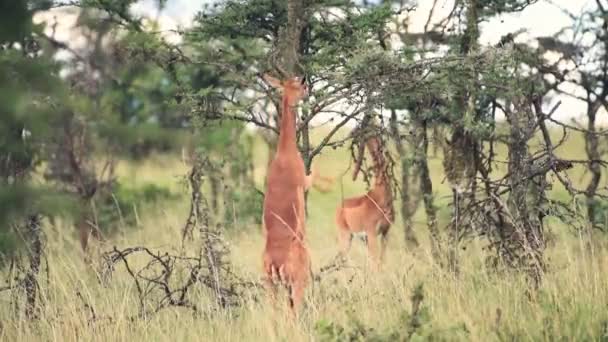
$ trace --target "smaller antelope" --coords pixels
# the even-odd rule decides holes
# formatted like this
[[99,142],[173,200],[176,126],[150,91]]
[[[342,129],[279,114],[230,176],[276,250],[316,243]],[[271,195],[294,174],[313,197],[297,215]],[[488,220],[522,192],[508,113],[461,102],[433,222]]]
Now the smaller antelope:
[[[387,235],[394,218],[392,189],[387,174],[387,167],[383,153],[383,146],[381,140],[374,135],[361,143],[359,149],[359,156],[354,169],[353,178],[355,181],[360,170],[366,144],[373,160],[374,183],[370,191],[361,196],[344,199],[336,211],[336,220],[341,254],[345,258],[351,246],[353,234],[364,234],[367,239],[367,246],[369,255],[376,269],[380,266],[383,259],[387,241]],[[378,256],[378,236],[380,236],[382,244]]]
[[266,277],[265,283],[273,298],[276,298],[276,284],[282,284],[287,287],[289,294],[289,305],[293,314],[297,316],[297,310],[303,301],[304,291],[309,282],[310,270],[310,259],[305,240],[305,211],[304,192],[312,185],[313,177],[306,175],[304,164],[296,143],[296,120],[295,107],[301,99],[307,95],[307,86],[304,79],[295,77],[282,81],[267,75],[263,75],[266,83],[282,91],[281,118],[277,150],[268,168],[266,187],[263,209],[263,222],[266,242],[263,254],[263,266]]

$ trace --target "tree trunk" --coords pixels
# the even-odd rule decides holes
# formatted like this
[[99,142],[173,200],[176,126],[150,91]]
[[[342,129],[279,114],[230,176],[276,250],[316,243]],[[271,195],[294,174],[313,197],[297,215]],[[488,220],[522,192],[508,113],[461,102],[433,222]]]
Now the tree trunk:
[[[300,137],[301,135],[301,147],[300,151],[304,160],[305,172],[307,175],[311,175],[311,169],[312,159],[310,155],[311,151],[310,132],[308,124],[302,126],[301,132]],[[307,207],[308,199],[308,190],[306,190],[304,195],[305,203],[305,214],[308,218],[308,205]],[[308,115],[307,111],[303,110],[303,120],[307,120]]]
[[289,74],[285,76],[294,76],[298,73],[303,71],[300,68],[299,59],[301,43],[301,37],[304,24],[304,14],[305,9],[304,0],[288,0],[287,5],[287,18],[288,16],[287,26],[282,31],[280,42],[280,56],[282,67]]
[[588,119],[587,130],[585,133],[585,147],[589,162],[588,167],[591,174],[591,179],[589,182],[585,193],[587,205],[587,214],[589,222],[591,228],[588,232],[592,232],[595,223],[597,203],[595,197],[601,179],[602,171],[600,160],[601,156],[599,150],[599,144],[598,137],[596,133],[596,116],[599,106],[595,105],[588,105],[587,115]]
[[415,159],[419,170],[420,182],[420,189],[423,199],[427,220],[427,226],[430,234],[431,246],[431,252],[436,262],[443,265],[441,258],[441,239],[438,227],[436,209],[434,202],[433,187],[429,169],[427,156],[428,150],[428,143],[427,126],[426,121],[422,120],[415,123]]
[[[289,77],[296,76],[304,76],[299,60],[299,56],[303,53],[301,42],[302,34],[305,24],[305,0],[288,0],[287,5],[287,26],[283,28],[279,44],[281,55],[281,63],[283,68]],[[310,157],[310,136],[308,123],[301,127],[299,136],[301,137],[301,151],[305,164],[305,170],[306,174],[310,174],[310,168],[312,161]],[[308,191],[305,191],[305,212],[308,216]],[[303,119],[306,120],[306,114]]]
[[218,210],[220,209],[219,206],[220,189],[222,185],[222,183],[219,177],[219,174],[216,174],[215,170],[209,170],[208,174],[209,174],[210,187],[211,205],[212,210],[219,216]]
[[508,115],[510,125],[509,154],[509,160],[508,169],[510,192],[507,204],[511,218],[512,232],[507,243],[513,251],[512,255],[516,256],[515,266],[526,270],[530,279],[536,288],[540,285],[544,268],[543,253],[545,247],[542,225],[542,202],[546,185],[545,174],[533,177],[531,170],[531,157],[529,153],[527,144],[530,136],[529,128],[534,126],[535,119],[526,104],[518,103],[514,111]]
[[406,246],[406,248],[413,248],[418,246],[418,241],[413,230],[413,224],[412,220],[417,204],[410,194],[412,190],[411,183],[412,179],[411,178],[412,168],[408,156],[408,152],[405,148],[403,142],[400,137],[398,125],[397,115],[395,110],[391,110],[391,127],[392,133],[401,162],[401,185],[400,189],[401,205],[400,209],[404,231],[404,235]]
[[24,285],[26,296],[25,313],[27,318],[32,319],[36,319],[38,316],[38,308],[37,304],[38,294],[38,275],[40,270],[42,251],[43,253],[40,216],[36,214],[31,216],[28,220],[26,226],[26,231],[28,242],[29,252],[28,256],[29,260],[29,269],[24,280]]
[[[476,120],[476,102],[475,85],[462,89],[457,96],[459,100],[459,108],[463,116],[461,122],[457,122],[451,138],[450,145],[444,156],[444,166],[447,177],[452,187],[453,197],[453,209],[452,220],[450,224],[448,243],[449,247],[448,258],[448,266],[456,275],[459,270],[458,252],[463,223],[460,218],[461,208],[465,207],[470,195],[474,194],[471,187],[475,180],[476,170],[475,156],[476,150],[476,143],[471,131],[466,125]],[[479,34],[477,0],[467,0],[466,27],[461,42],[460,50],[463,55],[467,55],[477,50]],[[471,80],[475,80],[477,75],[472,73]]]

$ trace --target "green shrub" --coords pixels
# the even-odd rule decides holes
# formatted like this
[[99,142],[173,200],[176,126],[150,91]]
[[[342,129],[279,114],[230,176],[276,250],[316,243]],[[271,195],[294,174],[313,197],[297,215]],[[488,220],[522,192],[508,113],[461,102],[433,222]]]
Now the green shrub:
[[468,335],[468,330],[464,324],[457,325],[449,329],[440,330],[434,327],[431,322],[432,320],[427,308],[422,305],[424,297],[422,284],[416,286],[411,297],[412,308],[410,312],[404,311],[401,316],[397,325],[389,328],[384,331],[380,331],[372,327],[368,327],[355,316],[352,311],[348,311],[349,321],[347,325],[343,325],[323,320],[318,322],[315,328],[320,337],[320,341],[334,342],[335,341],[367,341],[372,342],[407,341],[441,341],[454,340],[457,335]]
[[608,233],[608,200],[603,199],[599,198],[595,198],[590,205],[594,206],[594,217],[590,219],[594,225],[599,228],[603,231]]
[[149,204],[152,204],[162,200],[171,200],[178,196],[167,189],[154,184],[148,184],[138,187],[131,187],[119,183],[111,194],[104,194],[99,203],[97,208],[98,214],[98,225],[104,233],[111,233],[117,230],[121,225],[128,226],[135,226],[137,223],[136,208]]
[[263,203],[264,198],[262,193],[257,190],[253,187],[249,188],[243,188],[233,189],[228,197],[227,207],[224,213],[225,217],[224,218],[227,223],[235,221],[235,217],[241,224],[244,220],[247,223],[261,224],[262,219]]
[[0,267],[6,264],[7,260],[11,260],[9,259],[16,254],[23,241],[17,238],[16,234],[12,231],[0,230]]

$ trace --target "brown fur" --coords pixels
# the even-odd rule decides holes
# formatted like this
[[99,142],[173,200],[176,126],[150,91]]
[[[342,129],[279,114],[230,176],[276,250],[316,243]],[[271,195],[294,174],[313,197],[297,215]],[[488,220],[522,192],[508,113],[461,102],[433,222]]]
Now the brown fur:
[[[375,267],[379,267],[384,256],[388,231],[394,219],[393,200],[390,184],[386,172],[386,165],[383,154],[381,142],[377,137],[372,137],[365,142],[373,158],[375,179],[372,189],[365,194],[361,196],[344,199],[341,206],[336,211],[336,222],[338,227],[340,248],[342,255],[346,256],[350,248],[353,233],[366,233],[368,250]],[[364,144],[361,144],[359,157],[354,170],[353,180],[355,180],[360,169],[363,155]],[[380,255],[378,255],[378,235],[382,240]]]
[[309,282],[310,260],[305,241],[305,224],[304,191],[312,184],[312,177],[306,176],[303,160],[296,145],[296,120],[294,107],[306,94],[306,87],[295,77],[282,82],[265,75],[267,83],[283,90],[282,99],[282,111],[279,138],[276,153],[269,166],[267,177],[267,187],[264,201],[263,218],[266,243],[263,255],[263,263],[266,276],[266,283],[274,298],[276,290],[276,284],[281,283],[288,288],[290,307],[295,314],[303,301],[304,291]]
[[[335,178],[331,176],[325,176],[320,173],[318,169],[317,165],[313,160],[311,167],[311,174],[307,177],[311,187],[322,193],[326,193],[332,190],[333,185],[335,181]],[[276,146],[275,136],[270,131],[266,130],[257,130],[258,134],[266,144],[268,148],[269,152],[268,164],[267,167],[269,167],[272,162],[274,158],[273,153]],[[267,121],[268,123],[270,120],[268,116]]]

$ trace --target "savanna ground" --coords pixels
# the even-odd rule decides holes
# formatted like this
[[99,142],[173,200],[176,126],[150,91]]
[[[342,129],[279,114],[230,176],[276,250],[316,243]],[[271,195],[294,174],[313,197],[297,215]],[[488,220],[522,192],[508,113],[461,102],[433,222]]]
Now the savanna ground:
[[[195,316],[184,308],[168,308],[147,319],[129,319],[137,312],[138,300],[132,280],[119,264],[108,285],[101,285],[93,269],[85,265],[74,228],[65,221],[46,231],[49,272],[40,277],[44,305],[39,320],[31,322],[13,313],[5,297],[0,312],[0,339],[6,341],[50,340],[55,341],[228,341],[252,340],[277,341],[343,340],[357,335],[361,340],[394,339],[397,333],[420,340],[434,339],[483,341],[504,340],[608,340],[608,257],[606,237],[598,232],[591,241],[575,230],[549,219],[547,235],[549,239],[546,255],[548,267],[541,289],[531,298],[525,281],[521,275],[498,273],[485,266],[484,240],[472,241],[461,255],[461,273],[457,279],[434,264],[431,255],[423,210],[419,208],[414,219],[416,234],[422,245],[415,250],[406,250],[399,216],[391,229],[386,261],[382,273],[372,273],[366,266],[365,244],[355,238],[348,268],[326,275],[308,289],[306,303],[297,322],[289,321],[286,310],[271,308],[265,300],[244,299],[242,307],[208,316]],[[176,199],[137,208],[139,224],[135,227],[126,226],[103,245],[101,249],[144,245],[152,249],[177,250],[181,244],[181,231],[189,209],[189,193],[181,182],[188,169],[177,156],[157,155],[142,162],[121,162],[119,170],[121,180],[139,184],[152,183],[167,186],[180,196]],[[339,179],[349,165],[349,152],[345,148],[326,151],[316,162],[323,174],[338,178],[330,193],[310,192],[307,236],[314,272],[333,259],[337,251],[334,211],[342,195],[346,197],[359,194],[366,188],[362,181],[352,182],[349,174]],[[261,226],[239,224],[238,218],[226,226],[226,235],[236,272],[257,282],[261,275],[261,253],[264,245]],[[451,195],[443,176],[441,157],[429,151],[433,181],[441,228],[449,217]],[[561,157],[579,159],[584,152],[582,136],[571,135],[558,153]],[[266,147],[258,140],[255,147],[255,173],[258,186],[262,190],[266,161]],[[420,310],[412,317],[412,294],[421,283],[423,296]],[[580,165],[568,173],[574,184],[584,184],[586,176]],[[567,196],[557,184],[552,191],[552,197]],[[206,294],[195,294],[204,309]],[[185,249],[195,251],[194,243]]]

